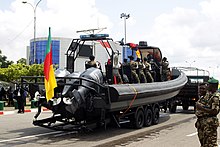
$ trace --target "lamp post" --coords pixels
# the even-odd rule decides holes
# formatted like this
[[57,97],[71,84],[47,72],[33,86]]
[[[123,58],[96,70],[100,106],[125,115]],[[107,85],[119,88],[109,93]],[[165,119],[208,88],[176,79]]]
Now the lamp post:
[[33,60],[35,61],[33,61],[35,64],[36,60],[35,62],[36,50],[36,11],[37,7],[42,0],[39,0],[36,4],[35,6],[30,3],[26,1],[22,1],[23,4],[28,4],[33,8],[34,14],[34,43],[33,56]]
[[120,16],[121,19],[124,18],[124,26],[125,40],[125,44],[126,42],[126,18],[127,20],[130,16],[130,14],[122,13]]

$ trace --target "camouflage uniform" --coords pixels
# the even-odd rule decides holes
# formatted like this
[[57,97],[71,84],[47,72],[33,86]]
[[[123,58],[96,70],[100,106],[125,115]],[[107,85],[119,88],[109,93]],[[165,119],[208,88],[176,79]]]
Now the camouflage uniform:
[[144,70],[144,66],[143,63],[139,62],[138,63],[138,64],[139,78],[141,83],[146,83],[147,82],[146,77],[143,70]]
[[145,65],[144,71],[147,81],[147,82],[152,83],[150,82],[154,82],[154,80],[150,72],[150,68],[151,64],[146,61],[145,60],[143,64]]
[[[218,147],[217,142],[217,129],[219,125],[219,122],[217,116],[212,116],[208,113],[196,109],[196,113],[195,113],[198,119],[195,125],[197,129],[198,133],[199,140],[201,144],[201,147]],[[211,92],[207,92],[205,96],[200,98],[198,101],[198,103],[204,107],[204,108],[215,109],[218,111],[219,111],[219,93],[217,92],[212,94]]]
[[162,63],[162,81],[167,81],[168,79],[168,75],[169,69],[168,71],[169,62],[167,60],[163,60]]
[[130,62],[131,74],[132,81],[135,83],[140,83],[140,80],[136,72],[137,67],[137,63],[135,61],[131,60]]

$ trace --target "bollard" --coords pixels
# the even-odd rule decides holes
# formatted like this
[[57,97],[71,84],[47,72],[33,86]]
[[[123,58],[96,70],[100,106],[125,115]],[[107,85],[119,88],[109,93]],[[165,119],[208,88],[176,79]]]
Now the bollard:
[[4,102],[2,101],[0,101],[0,110],[4,110]]
[[15,110],[16,109],[18,109],[18,104],[16,99],[13,99],[14,103]]
[[31,100],[31,108],[36,108],[36,104],[35,106],[36,101],[35,100]]

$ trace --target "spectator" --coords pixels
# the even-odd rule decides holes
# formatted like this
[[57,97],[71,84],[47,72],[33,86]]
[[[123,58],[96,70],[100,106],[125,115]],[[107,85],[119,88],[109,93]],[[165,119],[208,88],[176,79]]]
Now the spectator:
[[12,106],[13,104],[13,97],[12,88],[11,85],[7,91],[8,102],[8,106]]
[[15,99],[17,100],[18,108],[18,113],[24,113],[24,90],[18,85],[16,88],[15,92],[14,90]]

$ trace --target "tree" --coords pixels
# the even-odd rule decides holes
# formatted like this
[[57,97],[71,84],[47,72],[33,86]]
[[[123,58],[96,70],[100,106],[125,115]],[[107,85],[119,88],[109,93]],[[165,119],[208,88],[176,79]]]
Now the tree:
[[26,59],[24,58],[22,58],[18,60],[17,63],[18,65],[18,63],[25,64],[26,64]]
[[2,56],[2,52],[0,49],[0,67],[2,68],[6,68],[10,65],[13,64],[13,61],[7,61],[7,57],[3,55]]

